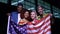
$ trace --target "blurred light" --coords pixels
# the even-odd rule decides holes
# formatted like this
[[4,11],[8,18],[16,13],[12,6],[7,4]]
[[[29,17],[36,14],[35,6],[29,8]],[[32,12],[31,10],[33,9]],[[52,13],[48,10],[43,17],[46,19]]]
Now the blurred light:
[[55,18],[60,18],[60,16],[55,16]]
[[54,15],[58,15],[58,13],[54,13]]
[[14,5],[24,1],[25,0],[20,0],[17,2],[15,2],[10,5]]
[[33,6],[32,8],[27,9],[29,10],[34,10]]

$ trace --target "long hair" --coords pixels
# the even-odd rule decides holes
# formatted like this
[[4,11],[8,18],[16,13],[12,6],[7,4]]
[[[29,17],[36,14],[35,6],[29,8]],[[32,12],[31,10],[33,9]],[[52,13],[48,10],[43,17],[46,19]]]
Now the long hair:
[[38,9],[40,6],[43,10],[45,8],[41,5],[38,5],[37,10],[37,15],[39,16],[40,15],[38,11]]
[[21,19],[23,19],[24,18],[24,14],[26,10],[24,8],[20,13]]
[[[20,15],[22,19],[24,18],[28,20],[29,21],[31,21],[30,12],[32,11],[28,10],[24,9],[23,11],[22,9],[21,15]],[[29,12],[29,14],[28,18],[25,18],[24,14],[26,13],[24,12]]]
[[32,10],[30,13],[30,18],[32,22],[33,20],[31,17],[31,13],[34,12],[36,16],[34,17],[37,18],[37,15],[36,10]]
[[34,12],[36,15],[37,18],[37,14],[36,10],[31,11]]

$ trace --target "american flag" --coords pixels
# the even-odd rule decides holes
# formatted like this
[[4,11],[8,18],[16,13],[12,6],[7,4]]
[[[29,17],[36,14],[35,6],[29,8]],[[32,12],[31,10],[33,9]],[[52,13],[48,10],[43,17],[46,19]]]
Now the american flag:
[[[7,34],[21,34],[20,32],[23,31],[23,34],[27,34],[28,33],[28,34],[51,34],[51,26],[50,23],[52,22],[50,21],[50,14],[47,15],[44,17],[42,19],[38,20],[35,21],[35,23],[33,25],[32,22],[28,24],[27,27],[24,27],[28,29],[25,29],[25,33],[23,29],[20,31],[20,29],[21,27],[17,24],[10,20],[10,16],[8,18]],[[26,32],[28,32],[26,33]],[[27,30],[27,31],[26,31]]]
[[51,27],[50,22],[51,24],[50,18],[50,14],[47,15],[41,19],[36,21],[35,22],[33,25],[31,21],[28,25],[28,31],[27,29],[28,34],[51,34]]
[[21,26],[12,21],[10,17],[12,16],[9,16],[8,19],[8,23],[7,30],[7,34],[27,34],[27,30],[26,32],[27,28],[26,25]]

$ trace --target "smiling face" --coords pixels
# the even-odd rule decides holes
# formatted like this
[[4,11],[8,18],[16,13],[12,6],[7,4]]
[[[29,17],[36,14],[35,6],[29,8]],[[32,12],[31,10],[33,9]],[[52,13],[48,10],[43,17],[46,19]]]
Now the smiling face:
[[24,14],[24,17],[27,18],[29,17],[29,12],[27,10]]
[[31,12],[31,18],[34,19],[36,18],[36,13],[35,12]]
[[43,14],[43,8],[40,6],[38,6],[38,12],[39,14]]
[[18,6],[17,9],[19,13],[23,8],[22,6]]

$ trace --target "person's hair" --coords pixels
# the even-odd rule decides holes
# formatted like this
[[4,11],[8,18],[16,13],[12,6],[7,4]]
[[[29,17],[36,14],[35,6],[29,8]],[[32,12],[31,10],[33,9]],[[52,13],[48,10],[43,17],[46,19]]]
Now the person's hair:
[[37,8],[37,15],[39,16],[40,15],[38,11],[38,9],[40,6],[43,10],[44,7],[42,5],[38,5]]
[[[30,12],[32,11],[26,10],[23,12],[21,12],[21,18],[23,19],[24,18],[28,20],[29,21],[31,21]],[[25,18],[24,14],[26,13],[24,12],[29,12],[29,14],[28,18]]]
[[[30,13],[29,10],[26,10],[26,12],[25,10],[23,14],[25,14],[27,11],[29,14],[30,17]],[[25,16],[24,17],[25,19]]]
[[41,5],[37,5],[39,6],[37,8],[41,7],[42,9],[45,8]]
[[[32,10],[31,13],[34,12],[36,15],[37,18],[37,14],[36,10]],[[32,21],[33,21],[32,17],[31,20]]]
[[17,6],[18,8],[18,6],[22,6],[23,8],[23,4],[22,3],[18,3]]
[[36,10],[32,10],[32,12],[35,12],[36,16],[37,14]]

